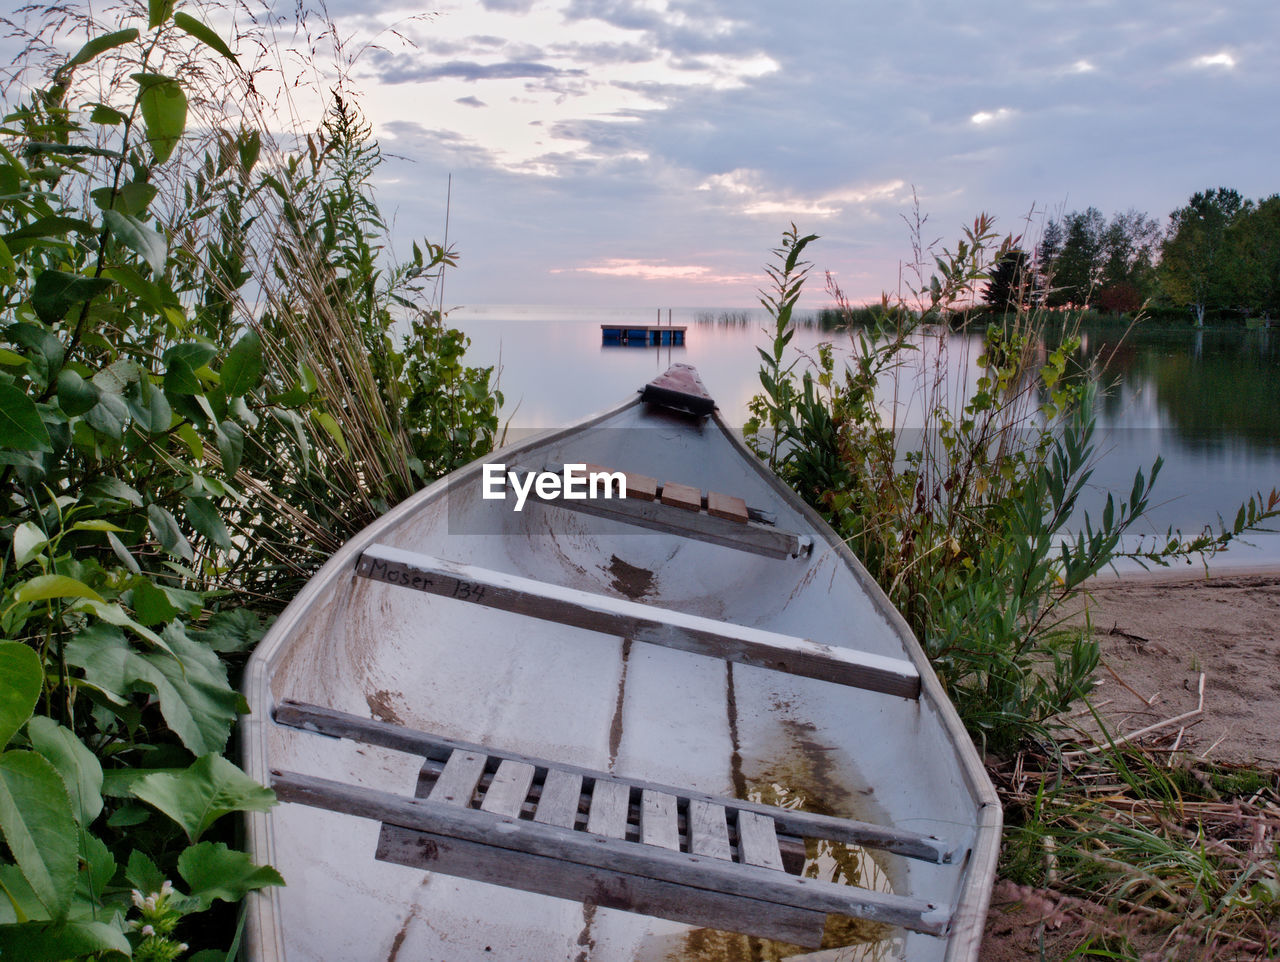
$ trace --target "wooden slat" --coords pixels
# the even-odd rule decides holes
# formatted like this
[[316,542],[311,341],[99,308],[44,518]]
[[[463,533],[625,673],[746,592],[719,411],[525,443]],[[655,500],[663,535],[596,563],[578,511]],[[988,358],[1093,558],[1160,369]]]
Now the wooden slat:
[[372,579],[537,618],[686,651],[909,698],[919,697],[921,676],[910,661],[820,643],[775,632],[725,622],[589,592],[375,544],[363,550],[356,572]]
[[630,786],[622,782],[601,780],[597,778],[592,793],[588,816],[587,831],[592,834],[617,839],[625,839],[629,812]]
[[493,780],[485,794],[480,807],[484,811],[507,816],[518,817],[522,805],[530,790],[535,772],[535,767],[523,762],[506,759],[500,763]]
[[678,820],[677,800],[674,795],[650,790],[642,790],[640,821],[640,840],[645,844],[658,846],[678,852],[680,847]]
[[689,827],[690,851],[694,854],[707,856],[728,861],[732,858],[725,810],[724,806],[697,799],[691,799],[689,803]]
[[814,947],[820,945],[827,913],[706,890],[693,890],[681,884],[589,866],[384,824],[376,854],[379,859],[413,867],[566,899],[589,902],[602,907],[656,916],[699,927],[735,931],[792,944]]
[[[809,537],[776,528],[776,519],[765,510],[748,507],[749,517],[753,512],[760,517],[745,525],[713,516],[707,513],[674,508],[652,500],[657,495],[646,493],[651,482],[656,493],[657,482],[650,478],[643,478],[646,488],[633,496],[629,486],[627,499],[605,498],[571,500],[560,498],[539,499],[535,489],[530,490],[526,504],[548,505],[713,544],[776,559],[788,559],[807,554],[812,546]],[[560,474],[563,465],[548,465],[544,470]],[[527,473],[528,467],[516,467],[516,472]],[[628,474],[629,485],[633,475]]]
[[548,770],[534,817],[535,822],[567,828],[574,828],[578,811],[583,779],[581,774],[553,768]]
[[[625,498],[647,501],[654,501],[657,497],[658,483],[656,479],[643,475],[631,472],[622,472],[625,476]],[[618,470],[594,464],[585,464],[587,474],[602,472],[612,474]]]
[[[953,846],[941,839],[858,820],[839,818],[798,810],[776,808],[744,800],[730,800],[667,785],[632,779],[629,784],[725,806],[736,811],[753,811],[773,817],[779,830],[787,834],[816,837],[874,848],[934,863],[945,864],[952,860]],[[350,739],[443,762],[457,749],[485,754],[493,750],[475,744],[447,738],[325,707],[287,700],[274,707],[273,716],[278,724],[331,737]],[[504,751],[502,756],[527,762],[541,768],[555,769],[595,780],[596,785],[609,781],[624,782],[619,778],[585,768]]]
[[946,932],[951,908],[915,898],[793,876],[784,872],[698,856],[486,813],[422,799],[413,799],[306,775],[272,771],[272,787],[282,801],[300,803],[505,850],[518,851],[627,875],[637,875],[699,890],[751,898],[806,909],[880,921],[932,935]]
[[707,511],[711,516],[745,524],[749,522],[749,517],[747,505],[744,499],[714,491],[707,491]]
[[485,768],[486,756],[479,753],[462,750],[455,750],[451,754],[442,772],[431,791],[429,797],[432,801],[468,807]]
[[776,834],[775,823],[771,817],[752,812],[738,812],[739,849],[741,861],[746,864],[781,871],[783,867]]
[[701,512],[702,502],[702,494],[699,489],[689,485],[668,481],[663,483],[660,496],[661,503],[670,506],[694,512]]

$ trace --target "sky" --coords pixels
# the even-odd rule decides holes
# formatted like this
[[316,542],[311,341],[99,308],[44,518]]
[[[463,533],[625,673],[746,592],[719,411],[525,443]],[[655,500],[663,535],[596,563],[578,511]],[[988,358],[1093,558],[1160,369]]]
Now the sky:
[[[1106,215],[1136,207],[1162,222],[1195,191],[1223,185],[1255,198],[1279,191],[1280,5],[1271,0],[1023,0],[1019,3],[939,0],[769,0],[442,0],[427,9],[417,0],[326,0],[349,59],[347,86],[373,124],[387,160],[377,177],[378,202],[393,223],[394,249],[406,257],[413,239],[445,237],[461,256],[445,287],[446,306],[504,303],[626,307],[744,307],[754,305],[766,261],[790,223],[821,238],[809,251],[818,272],[830,270],[855,302],[897,287],[901,261],[910,259],[913,195],[926,220],[921,239],[951,245],[980,212],[994,214],[1001,231],[1036,234],[1044,217],[1093,205]],[[820,272],[810,284],[807,304],[824,303]],[[293,0],[273,0],[288,20]]]

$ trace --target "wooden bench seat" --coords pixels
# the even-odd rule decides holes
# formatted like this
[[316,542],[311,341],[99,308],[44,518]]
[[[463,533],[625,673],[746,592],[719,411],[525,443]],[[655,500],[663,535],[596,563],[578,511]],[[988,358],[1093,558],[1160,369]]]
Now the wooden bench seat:
[[939,840],[859,822],[711,796],[464,743],[316,706],[287,702],[276,708],[276,722],[315,733],[349,738],[420,755],[424,758],[414,798],[295,773],[272,771],[272,786],[282,801],[301,803],[382,822],[376,857],[409,866],[698,925],[741,932],[807,946],[819,945],[828,913],[878,921],[933,935],[946,933],[950,908],[903,896],[800,877],[784,870],[787,852],[803,852],[804,839],[878,846],[938,863],[950,859],[950,850]]
[[[674,481],[661,481],[631,472],[618,472],[627,476],[626,497],[572,499],[539,497],[535,489],[531,489],[526,503],[557,507],[778,559],[804,557],[812,551],[811,538],[775,527],[770,512],[748,506],[742,498],[714,491],[707,491]],[[615,469],[586,464],[587,473],[604,472],[613,473]],[[561,475],[564,465],[550,464],[540,470]],[[526,474],[533,469],[519,466],[513,470]]]
[[357,564],[357,573],[367,578],[537,618],[719,658],[909,698],[919,698],[921,676],[910,661],[820,643],[767,630],[744,626],[543,582],[493,570],[448,561],[375,543],[365,548]]

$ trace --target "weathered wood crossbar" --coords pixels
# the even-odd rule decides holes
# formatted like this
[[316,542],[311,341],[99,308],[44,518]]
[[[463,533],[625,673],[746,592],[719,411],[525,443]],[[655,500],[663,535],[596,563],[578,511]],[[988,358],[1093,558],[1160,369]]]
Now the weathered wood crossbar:
[[[636,526],[681,536],[778,559],[796,558],[808,554],[813,547],[810,537],[777,528],[761,520],[770,516],[768,512],[746,506],[741,500],[713,491],[704,492],[690,488],[694,499],[686,502],[678,499],[689,486],[655,480],[631,473],[627,473],[626,497],[569,499],[561,497],[543,498],[531,487],[527,502],[559,507]],[[543,470],[558,474],[563,471],[563,465],[549,465]],[[609,470],[590,465],[590,470]],[[516,468],[526,474],[529,468]]]
[[[941,839],[852,819],[839,818],[803,811],[776,808],[744,800],[725,801],[714,796],[665,785],[618,777],[584,768],[504,751],[502,757],[529,764],[539,769],[557,769],[598,781],[619,781],[643,789],[682,796],[689,799],[728,805],[737,810],[772,816],[780,832],[790,836],[822,838],[841,843],[854,844],[938,864],[949,863],[953,857],[953,846]],[[422,757],[437,763],[446,762],[452,753],[459,750],[494,755],[493,749],[319,706],[286,700],[275,707],[274,717],[279,724],[333,737],[350,739]]]
[[609,775],[460,747],[452,750],[443,766],[429,759],[417,799],[291,772],[272,771],[272,787],[283,801],[296,802],[383,822],[376,857],[403,864],[560,897],[813,946],[820,944],[827,913],[870,919],[933,935],[946,933],[950,909],[918,899],[794,876],[785,872],[776,832],[776,809],[649,787]]
[[911,662],[742,625],[738,625],[517,576],[503,572],[448,561],[375,543],[365,548],[357,564],[357,573],[368,578],[545,620],[723,659],[908,698],[919,698],[920,674]]

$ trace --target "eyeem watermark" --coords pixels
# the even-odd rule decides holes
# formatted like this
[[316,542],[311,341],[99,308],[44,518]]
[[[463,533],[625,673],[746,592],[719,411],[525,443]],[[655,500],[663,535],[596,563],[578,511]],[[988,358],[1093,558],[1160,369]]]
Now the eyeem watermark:
[[483,465],[482,498],[489,500],[505,500],[507,484],[515,494],[515,511],[520,513],[531,491],[541,500],[580,500],[615,497],[626,499],[626,475],[621,471],[589,470],[585,463],[571,463],[563,465],[560,471],[524,471],[508,471],[504,463],[491,463]]

